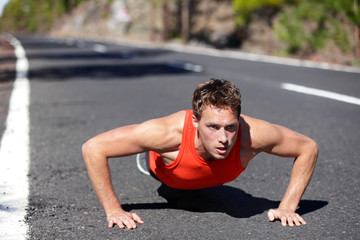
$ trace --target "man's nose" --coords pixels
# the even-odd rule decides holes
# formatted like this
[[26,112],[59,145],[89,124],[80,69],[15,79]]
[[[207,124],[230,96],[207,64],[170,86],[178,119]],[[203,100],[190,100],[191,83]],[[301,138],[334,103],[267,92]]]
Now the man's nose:
[[218,141],[224,144],[226,144],[228,141],[228,137],[226,132],[225,129],[221,128],[218,133],[219,133],[218,137]]

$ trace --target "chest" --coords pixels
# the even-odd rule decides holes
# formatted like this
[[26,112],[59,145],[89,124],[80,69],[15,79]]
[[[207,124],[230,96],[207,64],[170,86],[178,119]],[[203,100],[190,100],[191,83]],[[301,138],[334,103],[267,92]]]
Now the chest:
[[163,161],[165,165],[169,165],[174,162],[177,157],[179,153],[179,150],[174,150],[176,151],[165,152],[160,154]]
[[[255,157],[256,154],[253,152],[246,149],[240,149],[240,158],[242,167],[245,168],[253,157]],[[163,161],[165,165],[169,165],[175,161],[179,153],[179,150],[174,150],[176,151],[165,152],[160,154]]]

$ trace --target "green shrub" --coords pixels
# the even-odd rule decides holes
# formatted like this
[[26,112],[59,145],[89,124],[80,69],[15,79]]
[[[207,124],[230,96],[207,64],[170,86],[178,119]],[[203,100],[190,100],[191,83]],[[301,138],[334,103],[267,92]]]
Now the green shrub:
[[64,14],[69,11],[86,0],[73,0],[75,1],[67,0],[40,0],[10,0],[3,10],[3,14],[0,20],[1,25],[0,26],[1,30],[6,31],[27,31],[31,32],[40,31],[45,31],[50,29],[55,21]]
[[252,12],[258,9],[265,7],[277,7],[281,5],[284,1],[285,0],[233,0],[232,2],[233,8],[236,14],[236,24],[241,27],[242,26],[249,24],[251,20],[251,16]]
[[[338,16],[342,12],[338,9],[344,9],[339,7],[341,5],[334,3],[331,5],[329,0],[318,1],[304,0],[295,4],[287,6],[279,15],[274,24],[274,29],[279,39],[284,40],[287,44],[286,53],[295,54],[307,46],[312,53],[322,49],[327,43],[329,39],[333,39],[335,44],[339,46],[344,52],[351,50],[351,45],[346,32],[342,28],[340,22],[336,21],[334,17]],[[330,8],[327,10],[325,3],[329,3]]]

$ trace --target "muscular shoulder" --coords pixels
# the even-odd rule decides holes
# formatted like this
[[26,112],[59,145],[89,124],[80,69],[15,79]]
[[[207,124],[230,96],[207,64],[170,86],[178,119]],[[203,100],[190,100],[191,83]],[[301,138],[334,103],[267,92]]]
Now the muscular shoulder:
[[241,119],[240,120],[242,128],[242,146],[245,148],[250,149],[254,152],[260,152],[272,147],[276,142],[280,141],[280,135],[276,126],[268,122],[263,120],[250,117],[245,115],[241,115]]
[[175,149],[180,146],[182,137],[182,133],[185,117],[186,111],[180,111],[162,118],[152,119],[140,124],[136,127],[136,131],[140,132],[143,136],[141,139],[143,145],[150,150],[161,152],[170,150]]
[[246,116],[242,116],[241,122],[245,129],[244,138],[244,147],[250,149],[256,153],[265,152],[279,156],[286,157],[294,157],[298,156],[304,152],[311,151],[316,151],[317,147],[315,142],[310,138],[299,133],[282,126],[274,124],[258,119],[253,118]]

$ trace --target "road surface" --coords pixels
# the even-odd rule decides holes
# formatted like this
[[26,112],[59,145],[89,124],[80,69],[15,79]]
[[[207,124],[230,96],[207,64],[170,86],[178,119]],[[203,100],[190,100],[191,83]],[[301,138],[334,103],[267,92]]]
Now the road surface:
[[[360,105],[356,103],[360,96],[360,73],[301,67],[174,51],[164,48],[144,48],[105,42],[18,35],[17,39],[21,42],[29,62],[30,102],[29,110],[30,116],[30,162],[28,175],[29,185],[28,208],[26,218],[30,239],[358,239],[360,232],[359,222],[360,174]],[[124,208],[141,216],[145,223],[134,230],[108,229],[104,213],[91,186],[81,155],[81,145],[92,136],[117,127],[167,115],[176,111],[191,107],[191,94],[197,84],[212,77],[232,80],[243,94],[243,113],[291,128],[316,140],[320,149],[320,156],[311,182],[301,201],[298,211],[309,224],[299,227],[282,227],[280,222],[270,223],[266,216],[268,209],[277,207],[286,189],[293,160],[261,154],[249,164],[248,169],[234,181],[219,187],[195,191],[177,191],[168,189],[155,180],[138,172],[134,156],[110,160],[114,187]],[[326,91],[324,95],[294,91],[286,88],[284,82],[296,87],[303,86],[316,91]],[[329,98],[332,92],[342,95],[336,95],[337,100]],[[342,97],[350,97],[354,102],[343,101]],[[2,207],[0,211],[8,211]]]

